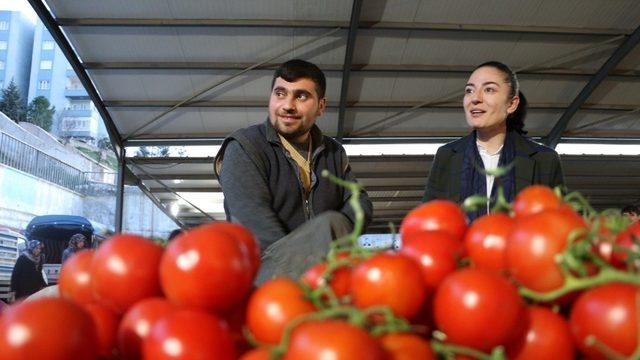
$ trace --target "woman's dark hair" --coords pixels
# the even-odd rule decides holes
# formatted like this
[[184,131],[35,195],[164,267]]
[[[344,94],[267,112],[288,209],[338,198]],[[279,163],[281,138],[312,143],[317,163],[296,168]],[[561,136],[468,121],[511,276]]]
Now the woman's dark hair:
[[524,121],[527,111],[527,101],[524,95],[520,90],[520,87],[518,79],[514,71],[506,64],[496,61],[488,61],[477,66],[474,70],[484,67],[491,67],[501,72],[505,75],[507,81],[510,85],[511,89],[509,95],[511,97],[518,95],[519,99],[519,104],[515,111],[507,117],[507,131],[515,131],[520,134],[525,134],[528,132],[524,128]]
[[275,70],[271,85],[272,90],[277,77],[281,77],[288,82],[294,82],[300,79],[306,78],[312,80],[315,84],[316,91],[319,99],[324,97],[326,89],[326,79],[324,74],[315,64],[299,59],[292,59],[282,64]]

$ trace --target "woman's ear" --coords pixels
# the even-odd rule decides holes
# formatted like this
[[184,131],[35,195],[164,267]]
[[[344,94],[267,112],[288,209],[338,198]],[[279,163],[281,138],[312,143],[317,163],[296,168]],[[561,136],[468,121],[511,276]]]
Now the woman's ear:
[[507,113],[510,114],[514,113],[518,107],[520,100],[519,96],[518,95],[514,95],[509,101],[510,102],[508,107],[507,109]]

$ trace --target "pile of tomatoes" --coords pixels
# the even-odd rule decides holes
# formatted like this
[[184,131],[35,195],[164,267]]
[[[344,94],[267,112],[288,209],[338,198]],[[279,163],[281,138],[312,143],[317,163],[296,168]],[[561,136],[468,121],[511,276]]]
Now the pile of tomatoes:
[[0,359],[93,359],[283,359],[290,360],[337,359],[435,359],[439,357],[493,359],[574,359],[579,355],[589,359],[638,357],[640,286],[638,251],[640,224],[631,224],[616,211],[599,213],[583,209],[581,215],[550,188],[534,185],[519,193],[507,213],[490,213],[469,224],[460,205],[439,199],[421,205],[408,214],[401,225],[402,245],[398,251],[365,249],[357,245],[357,233],[335,243],[325,260],[307,270],[299,279],[276,277],[255,288],[253,282],[260,263],[259,249],[251,233],[236,223],[216,222],[187,231],[164,248],[143,237],[123,234],[114,236],[97,249],[78,252],[63,266],[59,282],[61,297],[29,300],[8,307],[0,319]]

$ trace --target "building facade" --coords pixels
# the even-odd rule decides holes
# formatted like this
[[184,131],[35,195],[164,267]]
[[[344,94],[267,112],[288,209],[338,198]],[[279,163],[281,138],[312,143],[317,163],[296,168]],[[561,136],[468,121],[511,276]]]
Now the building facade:
[[34,24],[24,15],[20,12],[14,11],[0,11],[0,88],[6,88],[12,80],[15,82],[20,92],[21,97],[26,105],[29,86],[29,80],[34,32]]
[[58,137],[72,137],[94,143],[100,138],[107,136],[101,117],[79,79],[59,47],[42,22],[38,21],[35,28],[31,61],[31,68],[28,98],[29,101],[38,96],[45,96],[56,109],[53,120],[51,132]]

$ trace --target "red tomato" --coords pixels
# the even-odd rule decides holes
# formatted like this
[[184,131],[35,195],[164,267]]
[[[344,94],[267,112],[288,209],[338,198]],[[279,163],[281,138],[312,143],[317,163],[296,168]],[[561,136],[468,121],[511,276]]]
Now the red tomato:
[[432,200],[415,208],[406,215],[401,224],[400,231],[403,239],[416,232],[428,230],[441,230],[449,233],[457,240],[462,240],[467,227],[467,222],[465,214],[458,205],[451,201],[445,200]]
[[426,289],[421,270],[418,264],[410,258],[400,254],[380,253],[364,261],[353,270],[351,281],[351,291],[353,302],[357,307],[365,308],[377,305],[388,305],[396,315],[408,318],[415,316],[419,311],[426,298]]
[[244,245],[246,253],[250,260],[253,270],[253,276],[257,272],[260,266],[260,249],[256,239],[248,229],[239,224],[222,221],[216,221],[218,222],[213,222],[206,225],[211,231],[218,231],[226,233]]
[[[350,282],[352,270],[350,266],[345,265],[333,271],[329,283],[329,285],[334,293],[338,297],[343,297],[349,294],[350,288]],[[318,288],[320,286],[324,285],[325,281],[322,277],[328,266],[326,262],[321,262],[308,269],[301,277],[301,282],[314,289]]]
[[241,353],[245,352],[253,347],[247,340],[244,334],[246,319],[246,314],[248,303],[254,289],[252,287],[252,291],[245,296],[235,307],[221,316],[226,322],[233,340],[236,345],[236,349]]
[[124,315],[120,323],[117,334],[117,338],[119,353],[121,359],[137,359],[141,358],[143,340],[147,337],[156,321],[174,311],[175,307],[164,298],[156,297],[145,299],[133,305]]
[[510,234],[507,242],[506,255],[508,269],[515,279],[523,285],[532,290],[543,292],[554,290],[562,286],[565,281],[562,272],[556,261],[556,256],[564,251],[568,244],[569,235],[576,230],[586,230],[586,224],[580,216],[572,212],[561,210],[547,210],[519,220]]
[[242,300],[252,287],[253,273],[254,269],[242,243],[225,232],[216,230],[216,226],[204,225],[188,231],[172,241],[167,247],[160,263],[160,280],[166,297],[173,303],[180,306],[201,308],[221,313],[231,309]]
[[68,259],[64,264],[61,269],[58,281],[60,296],[70,299],[79,304],[87,304],[95,301],[91,281],[91,266],[94,250],[87,249],[78,252]]
[[402,246],[399,252],[404,255],[412,259],[420,266],[427,292],[432,294],[437,287],[447,275],[455,271],[457,267],[457,259],[462,252],[462,244],[454,239],[450,234],[440,231],[424,231],[426,232],[415,233],[407,237],[402,239]]
[[638,320],[637,300],[640,293],[638,286],[624,284],[607,284],[588,290],[581,294],[572,307],[569,321],[574,340],[581,352],[589,359],[606,359],[606,356],[593,347],[586,344],[584,339],[592,334],[597,340],[616,352],[625,356],[631,355],[638,345]]
[[101,303],[119,313],[125,312],[131,305],[144,298],[161,295],[161,291],[158,276],[158,266],[164,249],[150,240],[139,236],[128,234],[119,234],[112,237],[99,246],[94,255],[91,266],[91,281],[95,298]]
[[498,213],[483,216],[478,219],[470,226],[465,235],[465,242],[466,251],[474,266],[478,268],[482,268],[500,272],[507,268],[505,251],[507,239],[515,224],[515,220],[507,215]]
[[412,360],[416,359],[427,360],[436,360],[437,358],[433,351],[429,342],[423,338],[415,334],[409,333],[391,333],[383,336],[380,339],[381,344],[390,356],[389,360]]
[[321,360],[329,357],[333,360],[349,360],[356,359],[379,360],[386,359],[386,355],[380,344],[370,336],[367,332],[344,321],[336,320],[327,320],[323,321],[313,321],[305,322],[295,328],[292,332],[289,345],[282,360]]
[[260,347],[249,351],[245,353],[241,356],[239,360],[270,360],[270,351],[269,349],[264,347]]
[[157,360],[170,359],[203,359],[232,360],[237,358],[233,341],[225,323],[213,314],[200,310],[177,310],[158,320],[154,325],[149,335],[144,341],[143,350],[144,358]]
[[434,301],[434,315],[436,324],[447,336],[448,341],[454,343],[471,347],[488,352],[496,346],[506,344],[523,325],[522,319],[525,308],[516,288],[506,279],[494,272],[482,269],[466,268],[449,275],[441,284],[436,293]]
[[267,344],[277,344],[280,342],[284,329],[289,322],[298,316],[316,311],[314,305],[309,301],[304,298],[304,294],[302,290],[294,281],[287,278],[276,278],[266,282],[253,293],[249,300],[247,311],[247,326],[249,330],[259,342]]
[[553,190],[548,187],[541,185],[531,185],[519,192],[513,202],[512,207],[515,213],[516,218],[520,218],[540,212],[544,210],[560,208],[561,200]]
[[546,307],[529,307],[527,310],[527,329],[515,340],[506,346],[506,351],[509,359],[518,360],[539,360],[542,353],[547,358],[557,360],[571,360],[575,359],[575,348],[567,321],[560,315],[547,308]]
[[116,357],[116,338],[120,317],[116,313],[102,305],[98,304],[85,304],[83,306],[86,312],[91,315],[93,321],[97,332],[99,347],[98,345],[99,354],[102,358],[115,359]]
[[[640,222],[638,222],[629,226],[626,230],[618,234],[615,239],[615,244],[623,249],[621,250],[612,249],[612,263],[619,268],[626,268],[626,262],[628,255],[627,251],[630,251],[634,253],[640,252],[640,248],[636,242],[636,241],[640,241]],[[637,263],[632,265],[638,267]]]
[[5,360],[32,359],[96,359],[98,355],[98,341],[95,328],[91,318],[80,306],[67,299],[59,298],[42,298],[23,302],[8,308],[0,319],[0,359]]

